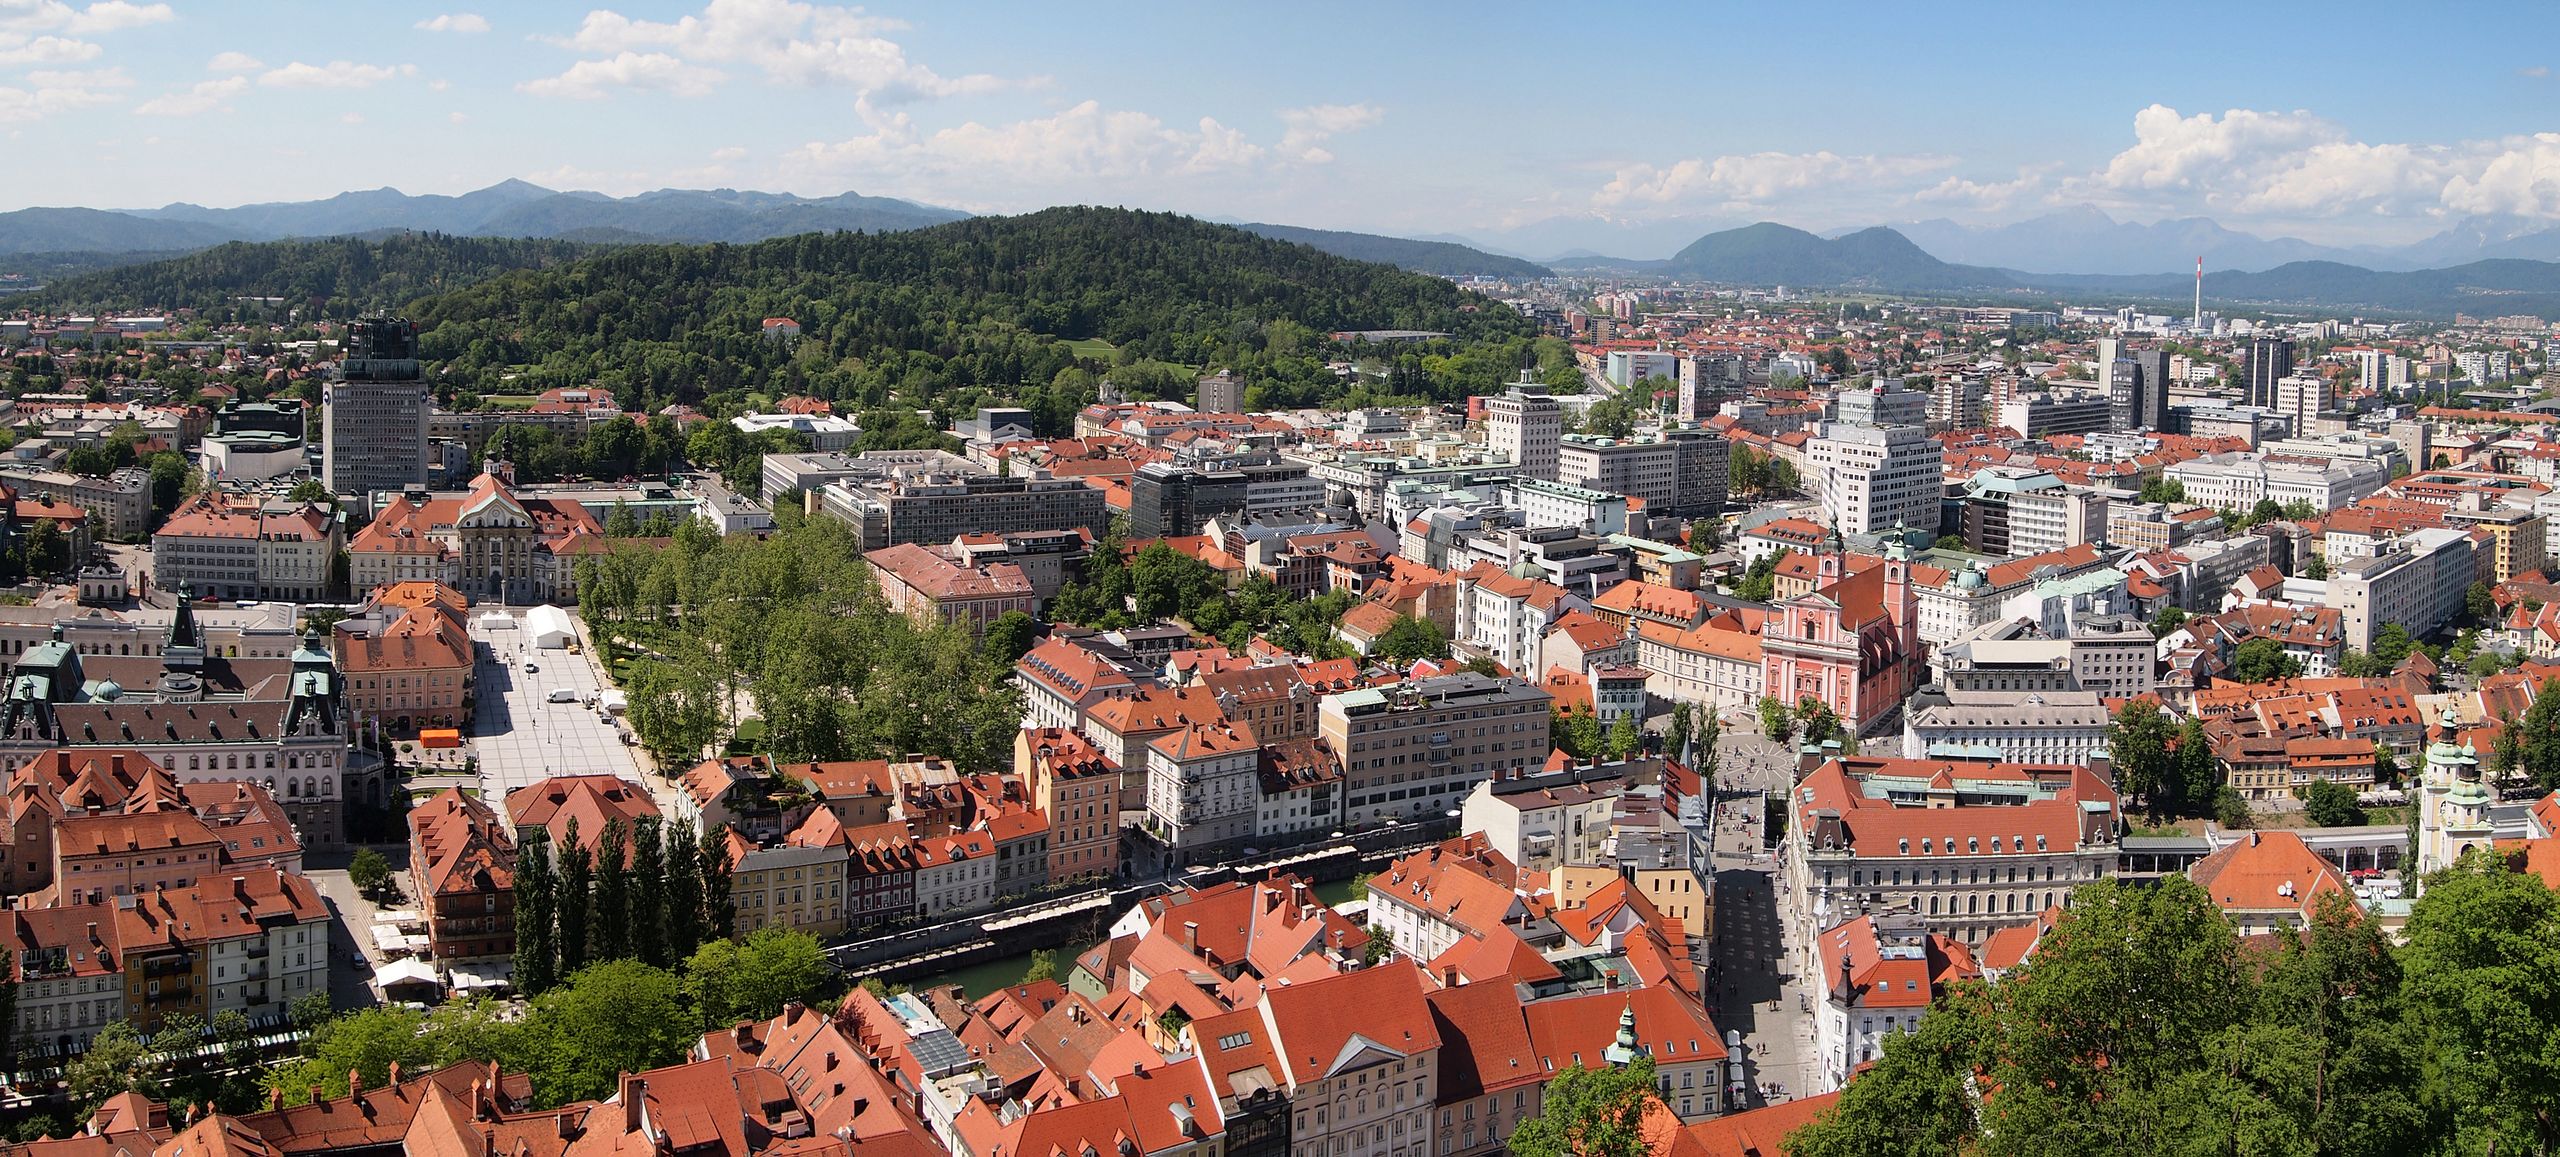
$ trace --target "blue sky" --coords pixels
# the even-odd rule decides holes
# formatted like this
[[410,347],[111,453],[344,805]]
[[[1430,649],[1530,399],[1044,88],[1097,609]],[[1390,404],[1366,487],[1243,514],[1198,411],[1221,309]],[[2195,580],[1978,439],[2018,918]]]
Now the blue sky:
[[358,187],[455,194],[509,177],[613,193],[721,185],[822,195],[849,189],[991,212],[1087,201],[1340,228],[1491,234],[1561,216],[1620,222],[1781,220],[1814,228],[1937,217],[1992,224],[2088,203],[2126,220],[2204,214],[2237,228],[2335,243],[2408,241],[2473,213],[2560,219],[2560,13],[2550,5],[1999,5],[1290,3],[1285,5],[897,3],[858,7],[762,0],[447,7],[365,4],[0,0],[0,210],[47,203],[115,207],[308,199]]

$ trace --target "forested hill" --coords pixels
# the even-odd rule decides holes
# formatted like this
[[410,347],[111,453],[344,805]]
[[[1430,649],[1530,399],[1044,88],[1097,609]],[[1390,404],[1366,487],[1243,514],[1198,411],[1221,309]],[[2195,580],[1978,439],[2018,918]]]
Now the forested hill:
[[233,315],[243,298],[280,298],[289,307],[316,307],[322,317],[349,318],[471,284],[511,271],[557,267],[598,251],[595,246],[556,240],[476,238],[430,233],[403,233],[370,238],[348,237],[306,241],[234,242],[178,257],[66,277],[12,304],[73,311],[194,310],[216,321]]
[[1455,243],[1257,223],[1238,226],[1250,232],[1280,240],[1309,245],[1329,253],[1358,260],[1382,262],[1412,271],[1447,277],[1489,276],[1516,279],[1552,278],[1553,270],[1526,260],[1498,255]]
[[[885,234],[810,234],[739,245],[621,247],[559,268],[513,273],[413,304],[425,355],[473,388],[515,372],[514,390],[593,384],[622,392],[626,407],[734,390],[807,392],[860,407],[933,405],[958,410],[976,400],[1051,387],[1072,396],[1080,352],[1096,370],[1148,361],[1176,366],[1239,365],[1276,377],[1332,380],[1321,359],[1326,332],[1351,329],[1426,329],[1455,335],[1441,351],[1499,343],[1500,353],[1480,352],[1459,380],[1442,358],[1426,387],[1490,389],[1515,372],[1533,330],[1514,310],[1433,277],[1350,260],[1178,215],[1098,208],[1063,208]],[[803,327],[796,343],[764,339],[760,322],[786,316]],[[1111,343],[1107,355],[1066,345],[1089,338]],[[1188,396],[1185,378],[1165,396]]]

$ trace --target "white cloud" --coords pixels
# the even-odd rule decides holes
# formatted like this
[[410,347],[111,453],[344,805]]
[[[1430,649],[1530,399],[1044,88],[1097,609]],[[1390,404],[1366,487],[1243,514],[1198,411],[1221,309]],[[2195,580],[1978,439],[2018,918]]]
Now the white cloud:
[[24,6],[31,11],[61,11],[70,13],[61,26],[76,34],[100,34],[175,20],[175,13],[167,3],[139,5],[119,0],[102,0],[73,11],[71,5],[47,0]]
[[1374,125],[1383,119],[1383,109],[1363,103],[1347,105],[1320,105],[1283,110],[1279,115],[1287,127],[1277,148],[1279,153],[1291,159],[1310,164],[1328,163],[1334,159],[1332,153],[1318,146],[1335,135],[1351,132]]
[[744,159],[748,154],[748,149],[738,146],[727,146],[715,150],[709,155],[714,162],[728,162]]
[[[2348,218],[2420,220],[2456,211],[2485,211],[2454,203],[2456,187],[2474,190],[2473,201],[2517,202],[2512,182],[2499,179],[2480,185],[2499,157],[2516,150],[2503,142],[2371,143],[2357,140],[2344,126],[2306,111],[2231,110],[2187,116],[2157,103],[2134,114],[2134,142],[2093,173],[2059,183],[2052,198],[2151,215],[2212,214],[2279,227]],[[2502,171],[2515,172],[2518,162],[2511,161]]]
[[266,67],[263,62],[245,53],[234,51],[227,51],[218,54],[207,63],[207,70],[212,72],[231,73],[258,71]]
[[[82,7],[56,0],[0,0],[0,67],[64,65],[87,61],[98,57],[101,47],[82,38],[175,19],[167,4],[138,5],[119,0],[105,0]],[[23,111],[36,106],[36,89],[11,88],[2,116],[19,117],[38,115]]]
[[2518,70],[2519,75],[2529,78],[2538,79],[2549,77],[2551,70],[2546,66],[2527,66]]
[[575,33],[556,42],[585,53],[666,55],[684,61],[738,66],[760,71],[769,82],[801,86],[838,85],[883,103],[989,91],[1004,86],[1001,80],[987,75],[948,77],[907,58],[902,47],[880,34],[906,27],[900,21],[871,16],[859,8],[827,6],[783,0],[710,0],[701,13],[663,22],[633,19],[611,9],[590,10]]
[[[1049,115],[998,123],[971,121],[938,130],[921,129],[909,114],[858,98],[855,109],[871,130],[867,135],[831,142],[813,141],[782,156],[778,176],[788,186],[806,189],[870,188],[892,183],[902,194],[979,209],[1008,209],[1078,200],[1160,204],[1192,187],[1221,189],[1221,203],[1233,204],[1235,195],[1258,196],[1275,189],[1272,178],[1304,162],[1281,145],[1253,140],[1247,133],[1205,116],[1188,126],[1169,124],[1149,112],[1111,109],[1089,99]],[[1374,113],[1331,117],[1335,127],[1374,122]]]
[[448,113],[448,119],[450,123],[457,125],[467,123],[469,119],[468,115],[459,111]]
[[669,92],[679,96],[696,97],[707,94],[726,77],[718,70],[692,65],[664,53],[623,52],[609,59],[578,61],[560,75],[521,83],[518,90],[537,96],[587,100],[600,99],[615,89],[643,89]]
[[110,90],[131,84],[119,68],[79,71],[37,71],[25,77],[27,87],[0,84],[0,124],[39,120],[79,108],[105,103],[112,99]]
[[260,76],[259,84],[270,87],[321,88],[366,88],[395,77],[415,75],[416,68],[413,64],[391,65],[360,64],[345,60],[336,60],[322,66],[295,61]]
[[4,33],[0,33],[0,66],[38,65],[75,63],[93,59],[101,52],[100,46],[90,42],[55,36],[41,36],[21,41],[12,46]]
[[1954,158],[1931,155],[1888,156],[1839,154],[1823,151],[1802,154],[1774,152],[1685,159],[1663,168],[1646,162],[1619,168],[1591,199],[1602,208],[1765,209],[1782,197],[1794,202],[1805,194],[1849,187],[1871,192],[1883,187],[1909,187],[1913,181],[1955,166]]
[[2472,170],[2454,175],[2445,184],[2441,196],[2445,207],[2459,213],[2508,213],[2545,218],[2560,217],[2560,133],[2543,133],[2503,141]]
[[439,14],[438,16],[415,23],[414,27],[421,30],[442,33],[473,34],[489,32],[490,24],[484,17],[470,13]]
[[246,91],[251,83],[245,76],[234,76],[221,79],[200,82],[185,90],[168,93],[136,106],[133,111],[136,115],[181,117],[198,115],[222,107],[224,102]]

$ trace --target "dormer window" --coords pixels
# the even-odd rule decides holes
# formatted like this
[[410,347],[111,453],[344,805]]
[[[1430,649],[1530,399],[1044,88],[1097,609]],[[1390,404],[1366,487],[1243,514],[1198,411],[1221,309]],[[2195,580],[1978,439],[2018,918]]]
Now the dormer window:
[[1906,855],[1910,854],[1910,841],[1906,838],[1899,840],[1899,850],[1900,854]]
[[2047,840],[2046,836],[2039,834],[2036,838],[2036,847],[2039,852],[2047,850]]

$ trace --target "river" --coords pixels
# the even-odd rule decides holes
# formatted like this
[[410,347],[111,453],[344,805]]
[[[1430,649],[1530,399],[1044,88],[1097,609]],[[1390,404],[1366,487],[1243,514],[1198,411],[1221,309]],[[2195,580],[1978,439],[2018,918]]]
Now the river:
[[[936,974],[909,979],[903,983],[918,988],[957,983],[963,987],[967,996],[974,999],[998,988],[1019,981],[1030,967],[1031,954],[1027,951]],[[1319,901],[1329,906],[1342,904],[1350,899],[1353,881],[1347,879],[1318,885],[1314,889]],[[1074,957],[1090,944],[1078,944],[1056,950],[1058,980],[1063,982]]]

